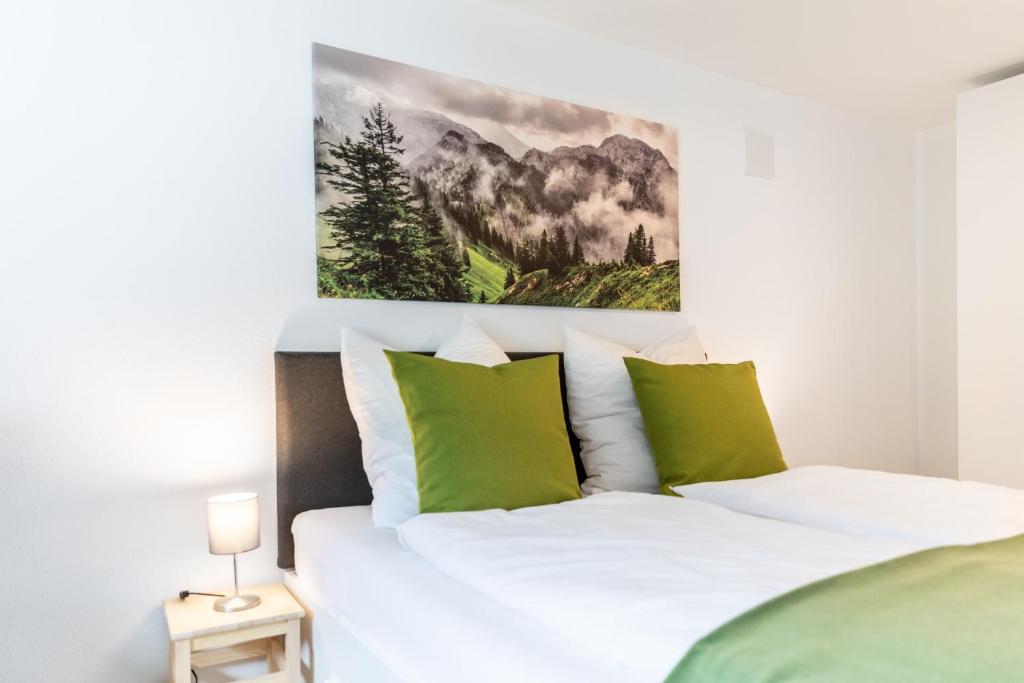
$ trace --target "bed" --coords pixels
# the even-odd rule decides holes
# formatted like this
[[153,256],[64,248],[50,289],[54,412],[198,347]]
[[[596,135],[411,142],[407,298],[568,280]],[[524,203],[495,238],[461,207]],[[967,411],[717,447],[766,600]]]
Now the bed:
[[[495,677],[495,662],[502,662],[496,680],[566,681],[584,671],[592,681],[625,680],[598,669],[570,644],[453,581],[400,545],[396,531],[373,527],[369,517],[370,489],[362,464],[358,431],[348,406],[337,352],[276,352],[275,359],[277,414],[277,514],[278,566],[285,571],[285,582],[311,615],[304,624],[304,664],[309,681],[337,683],[352,681],[479,681],[484,668]],[[440,616],[448,630],[424,638],[415,618],[421,616],[436,627]],[[578,475],[583,478],[576,440],[572,439]],[[509,354],[515,360],[545,355],[540,353]],[[296,552],[296,539],[303,541],[303,551]],[[378,590],[384,583],[391,589]]]
[[[1013,572],[977,575],[975,585],[1002,587],[999,597],[965,590],[963,597],[983,605],[977,616],[991,619],[990,628],[975,628],[966,639],[949,619],[970,616],[974,604],[947,588],[968,568],[1006,567],[1005,557],[1024,557],[1024,543],[930,555],[943,540],[815,526],[771,510],[759,497],[748,509],[731,509],[726,501],[615,492],[534,508],[420,515],[394,529],[372,527],[367,509],[371,494],[362,467],[357,429],[347,407],[337,353],[280,353],[276,356],[278,411],[278,561],[289,587],[307,607],[305,663],[314,682],[379,681],[663,681],[751,680],[750,671],[784,673],[757,680],[901,680],[877,676],[879,663],[889,672],[917,672],[919,663],[904,660],[920,622],[927,621],[952,639],[945,659],[932,658],[934,667],[958,680],[983,660],[997,679],[1024,664],[1004,640],[1024,632],[1024,623],[1009,608],[1024,581],[1015,562]],[[859,645],[873,657],[853,659],[838,649],[824,655],[807,633],[806,607],[817,600],[839,607],[811,612],[831,617],[876,602],[907,618],[892,627],[904,637]],[[840,620],[827,625],[851,643],[872,631]],[[948,602],[916,599],[906,587],[930,583],[933,595],[950,597]],[[865,584],[860,577],[881,567],[886,580]],[[851,576],[857,579],[821,596],[814,592]],[[919,614],[921,604],[938,609],[937,614]],[[792,678],[794,668],[819,675]],[[869,623],[885,609],[860,615]],[[729,636],[723,645],[714,638],[725,630]],[[929,578],[918,580],[923,562]],[[837,594],[847,602],[827,603]],[[697,666],[684,666],[697,653]]]

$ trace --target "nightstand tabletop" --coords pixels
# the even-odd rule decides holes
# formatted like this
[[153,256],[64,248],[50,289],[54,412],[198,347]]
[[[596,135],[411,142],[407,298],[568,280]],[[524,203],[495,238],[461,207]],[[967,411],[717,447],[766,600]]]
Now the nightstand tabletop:
[[288,590],[279,582],[246,588],[241,592],[259,595],[262,604],[248,610],[231,613],[216,612],[213,608],[215,597],[192,595],[183,600],[176,598],[166,600],[164,604],[170,639],[176,641],[250,628],[256,626],[281,622],[304,617],[305,612]]

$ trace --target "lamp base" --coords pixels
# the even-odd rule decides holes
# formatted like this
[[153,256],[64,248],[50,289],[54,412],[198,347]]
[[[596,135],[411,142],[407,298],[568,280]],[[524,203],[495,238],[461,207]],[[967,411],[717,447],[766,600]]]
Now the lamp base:
[[213,608],[215,611],[228,613],[242,611],[255,607],[261,603],[259,596],[253,595],[233,595],[218,599],[214,603]]

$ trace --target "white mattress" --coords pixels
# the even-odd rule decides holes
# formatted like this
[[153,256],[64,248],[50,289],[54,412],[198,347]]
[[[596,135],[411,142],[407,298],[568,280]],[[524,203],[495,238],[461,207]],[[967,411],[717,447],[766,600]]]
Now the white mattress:
[[313,625],[328,618],[337,621],[405,681],[431,683],[523,682],[616,681],[638,680],[629,669],[612,669],[591,657],[584,649],[517,611],[511,610],[447,576],[400,544],[395,530],[373,527],[369,506],[306,511],[295,518],[293,525],[297,582],[329,614],[314,614]]

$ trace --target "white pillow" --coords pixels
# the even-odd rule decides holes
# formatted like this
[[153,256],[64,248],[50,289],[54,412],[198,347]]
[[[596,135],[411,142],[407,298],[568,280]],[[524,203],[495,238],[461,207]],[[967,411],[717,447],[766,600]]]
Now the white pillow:
[[[419,510],[414,451],[406,414],[390,365],[383,351],[391,348],[351,329],[341,328],[341,361],[345,389],[351,412],[358,427],[362,444],[363,464],[373,491],[372,512],[376,526],[393,527],[417,515]],[[436,355],[449,360],[490,366],[509,362],[509,358],[471,319],[463,318],[455,332],[443,342]]]
[[455,332],[443,341],[435,353],[435,357],[458,362],[472,363],[489,367],[510,362],[509,358],[497,343],[486,334],[471,318],[463,316]]
[[581,458],[588,476],[581,488],[588,494],[611,491],[659,492],[659,480],[629,376],[623,361],[624,357],[642,358],[664,364],[693,364],[706,362],[706,356],[694,328],[690,327],[664,340],[638,351],[570,328],[564,328],[564,362],[571,420],[574,431],[581,443]]

